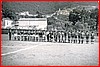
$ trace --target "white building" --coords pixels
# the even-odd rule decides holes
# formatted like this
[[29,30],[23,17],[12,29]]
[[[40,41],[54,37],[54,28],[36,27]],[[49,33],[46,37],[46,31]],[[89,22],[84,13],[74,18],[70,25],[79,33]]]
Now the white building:
[[3,18],[2,21],[2,28],[4,29],[13,27],[12,26],[13,21],[8,18]]
[[16,28],[21,29],[35,29],[40,30],[38,29],[42,30],[46,30],[47,28],[47,18],[21,18],[17,21],[17,25],[18,27]]
[[60,7],[58,11],[57,10],[57,15],[68,15],[69,17],[69,15],[71,11],[72,10],[66,9],[61,10]]

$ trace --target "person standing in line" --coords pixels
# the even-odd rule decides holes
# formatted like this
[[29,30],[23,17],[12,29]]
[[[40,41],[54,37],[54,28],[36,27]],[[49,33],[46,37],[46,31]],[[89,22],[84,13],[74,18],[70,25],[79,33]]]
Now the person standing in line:
[[57,31],[54,31],[54,42],[57,42]]
[[64,42],[64,31],[62,31],[61,34],[62,38],[61,39],[62,41],[60,42]]
[[73,35],[74,37],[73,40],[75,44],[76,42],[76,37],[77,39],[76,31],[73,31]]
[[62,42],[62,31],[60,31],[60,42]]
[[50,40],[50,36],[49,38],[50,33],[51,32],[47,31],[47,42],[51,41]]
[[79,29],[78,34],[78,43],[80,44],[81,33]]
[[48,40],[47,37],[49,33],[48,32],[46,29],[45,34],[45,42],[49,41]]
[[58,42],[60,42],[60,31],[58,31]]
[[36,42],[35,41],[37,40],[34,39],[36,39],[35,35],[36,37],[36,32],[37,31],[33,30],[32,35],[32,41]]
[[30,30],[30,41],[32,41],[32,32],[34,31]]
[[74,39],[74,31],[72,31],[71,34],[71,43],[73,43]]
[[30,30],[28,30],[28,41],[30,41]]
[[59,42],[59,31],[57,31],[57,42]]
[[20,40],[20,30],[18,30],[18,36],[17,37],[19,42]]
[[71,32],[69,30],[68,35],[68,43],[70,43],[71,39]]
[[51,30],[49,34],[50,36],[49,35],[50,40],[49,38],[50,41],[51,43],[53,38],[52,35],[53,34]]
[[87,30],[85,36],[86,34],[86,44],[88,44],[89,40],[89,34]]
[[52,31],[52,42],[55,42],[55,31]]
[[23,41],[25,41],[25,30],[23,30]]
[[78,34],[77,36],[77,31],[75,31],[74,34],[74,43],[77,43],[77,38]]
[[23,41],[23,35],[24,31],[22,29],[21,31],[21,41]]
[[41,30],[38,30],[38,32],[37,36],[38,34],[37,39],[38,42],[43,41],[41,40],[42,38],[42,34]]
[[17,40],[17,30],[15,30],[14,35],[14,40]]
[[75,34],[76,34],[74,29],[73,34],[73,41],[75,44]]
[[82,30],[81,35],[81,42],[83,45],[84,39],[84,34],[85,34]]
[[45,42],[45,30],[42,30],[42,42]]
[[9,35],[8,39],[11,40],[11,29],[9,29],[8,32],[8,37]]
[[66,31],[64,31],[64,37],[63,38],[65,44],[66,42],[66,38],[67,34],[66,36]]
[[91,32],[91,44],[93,44],[94,40],[94,32]]

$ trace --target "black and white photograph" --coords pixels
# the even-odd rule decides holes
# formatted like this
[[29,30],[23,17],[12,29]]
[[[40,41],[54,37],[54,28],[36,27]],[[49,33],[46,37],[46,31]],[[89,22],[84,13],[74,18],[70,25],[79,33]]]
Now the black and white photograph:
[[98,2],[52,2],[26,2],[22,1],[20,2],[2,2],[2,18],[1,22],[2,26],[2,32],[1,36],[2,36],[1,52],[2,66],[98,66],[99,62],[99,54],[98,27]]

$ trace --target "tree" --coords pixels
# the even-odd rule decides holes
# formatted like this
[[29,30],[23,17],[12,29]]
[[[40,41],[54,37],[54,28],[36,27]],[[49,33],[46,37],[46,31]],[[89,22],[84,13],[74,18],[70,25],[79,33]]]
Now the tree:
[[75,25],[77,21],[81,19],[80,14],[76,12],[70,12],[69,17],[69,21],[73,22],[72,26],[73,25]]
[[2,14],[3,18],[10,18],[10,19],[15,21],[19,19],[19,16],[14,12],[16,11],[13,11],[7,8],[3,8],[2,10]]

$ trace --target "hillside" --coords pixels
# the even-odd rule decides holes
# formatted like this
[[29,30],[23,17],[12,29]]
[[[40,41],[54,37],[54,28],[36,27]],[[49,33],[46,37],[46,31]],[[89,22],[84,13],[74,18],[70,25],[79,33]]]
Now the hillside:
[[78,6],[83,6],[81,5],[85,6],[89,6],[87,5],[94,6],[98,6],[98,3],[96,2],[73,2],[75,3],[71,2],[3,2],[2,5],[3,9],[6,9],[7,8],[16,12],[28,11],[33,14],[36,13],[37,10],[42,13],[47,14],[45,13],[50,13],[54,12],[60,8],[62,9],[62,8],[66,7],[70,8]]

